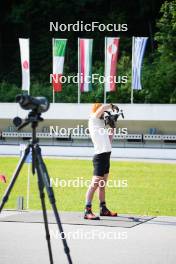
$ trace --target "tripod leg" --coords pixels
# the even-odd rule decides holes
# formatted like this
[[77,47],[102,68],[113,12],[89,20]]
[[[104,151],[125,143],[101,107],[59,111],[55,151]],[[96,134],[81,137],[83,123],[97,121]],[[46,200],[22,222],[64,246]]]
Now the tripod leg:
[[42,158],[40,146],[36,145],[36,166],[38,173],[41,177],[44,185],[46,189],[50,202],[54,213],[59,230],[61,234],[65,253],[67,255],[68,263],[71,264],[72,264],[72,260],[70,254],[70,250],[67,244],[67,242],[64,233],[60,218],[56,205],[55,200],[54,193],[52,188],[50,185],[49,175],[48,174],[47,169],[44,162]]
[[25,150],[24,153],[19,161],[19,162],[13,175],[10,183],[6,190],[4,195],[0,204],[0,212],[1,212],[5,204],[8,200],[10,193],[16,181],[18,176],[25,161],[28,154],[29,154],[30,150],[30,145],[28,145]]
[[54,263],[53,260],[51,245],[49,229],[48,224],[48,220],[46,210],[45,200],[44,187],[43,181],[42,181],[40,173],[37,168],[38,182],[38,187],[39,189],[41,202],[43,215],[45,228],[47,244],[48,246],[48,250],[49,254],[50,264],[53,264]]

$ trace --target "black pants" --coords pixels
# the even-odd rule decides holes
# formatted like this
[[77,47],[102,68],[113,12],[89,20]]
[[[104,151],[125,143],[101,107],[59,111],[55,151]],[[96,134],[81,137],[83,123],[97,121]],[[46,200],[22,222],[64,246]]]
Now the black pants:
[[94,155],[93,159],[93,163],[94,169],[93,174],[94,176],[98,176],[102,177],[105,175],[103,174],[108,174],[110,169],[110,158],[111,152],[106,152],[102,153]]

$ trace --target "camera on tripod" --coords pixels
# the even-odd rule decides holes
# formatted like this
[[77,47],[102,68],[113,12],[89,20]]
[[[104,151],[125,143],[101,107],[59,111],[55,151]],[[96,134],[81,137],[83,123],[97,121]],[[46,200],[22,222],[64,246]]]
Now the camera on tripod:
[[119,117],[122,116],[123,120],[124,118],[123,110],[122,110],[117,107],[118,106],[112,105],[112,111],[105,111],[104,114],[104,118],[105,126],[108,125],[112,128],[116,128],[116,123]]
[[19,130],[28,125],[31,124],[32,132],[32,138],[26,147],[19,161],[15,171],[2,199],[0,202],[0,214],[8,199],[11,192],[23,166],[30,152],[32,153],[32,175],[37,174],[39,195],[41,202],[44,223],[49,256],[50,264],[54,264],[51,245],[49,228],[47,212],[46,207],[44,189],[45,189],[54,214],[59,231],[61,235],[65,253],[67,255],[68,263],[72,264],[72,260],[70,254],[70,250],[67,244],[66,237],[62,235],[64,232],[56,204],[56,201],[52,187],[50,185],[50,178],[45,164],[43,159],[41,150],[36,134],[36,130],[40,121],[43,121],[43,118],[41,117],[41,113],[46,112],[49,108],[49,104],[48,100],[44,97],[32,97],[28,95],[17,95],[16,100],[24,110],[31,110],[28,114],[23,123],[20,117],[16,117],[13,121],[17,128]]
[[28,115],[28,116],[24,121],[24,123],[22,123],[22,119],[19,117],[15,117],[13,120],[14,125],[16,126],[18,130],[19,130],[24,127],[30,123],[34,122],[43,121],[43,118],[41,118],[41,113],[46,112],[49,108],[50,104],[46,97],[33,97],[29,95],[17,95],[16,98],[16,102],[20,104],[21,108],[25,110],[31,110]]
[[17,95],[16,98],[16,102],[20,104],[21,108],[23,108],[25,110],[32,110],[38,113],[42,113],[47,111],[49,108],[49,104],[50,106],[48,99],[44,97],[33,97],[29,95]]

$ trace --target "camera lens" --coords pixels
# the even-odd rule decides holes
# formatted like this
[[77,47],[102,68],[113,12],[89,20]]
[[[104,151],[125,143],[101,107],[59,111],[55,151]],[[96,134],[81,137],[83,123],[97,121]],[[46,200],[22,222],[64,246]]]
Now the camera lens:
[[17,95],[16,98],[16,102],[19,103],[20,103],[21,99],[22,101],[23,95]]

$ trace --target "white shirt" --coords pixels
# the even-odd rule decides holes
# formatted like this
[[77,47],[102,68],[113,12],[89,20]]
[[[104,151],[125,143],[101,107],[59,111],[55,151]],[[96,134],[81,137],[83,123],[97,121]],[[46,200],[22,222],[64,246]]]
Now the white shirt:
[[107,129],[105,128],[104,121],[103,119],[98,118],[93,114],[91,114],[88,124],[89,130],[90,135],[94,146],[94,150],[95,154],[98,154],[106,152],[111,152],[111,144],[108,133]]

